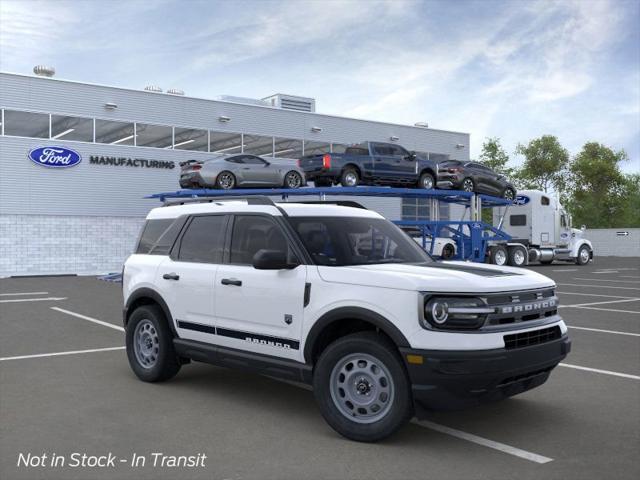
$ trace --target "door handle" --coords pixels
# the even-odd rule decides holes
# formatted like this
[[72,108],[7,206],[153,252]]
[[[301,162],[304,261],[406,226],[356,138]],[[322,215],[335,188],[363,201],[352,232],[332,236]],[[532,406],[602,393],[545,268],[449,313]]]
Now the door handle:
[[163,275],[163,279],[168,280],[175,280],[175,281],[179,280],[180,276],[173,272],[171,273],[166,273]]
[[242,286],[242,282],[241,280],[225,278],[221,280],[221,284],[225,285],[236,286]]

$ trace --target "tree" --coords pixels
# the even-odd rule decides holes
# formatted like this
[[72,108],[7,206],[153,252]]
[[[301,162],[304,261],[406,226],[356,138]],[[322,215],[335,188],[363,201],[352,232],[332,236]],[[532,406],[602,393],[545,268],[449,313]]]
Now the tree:
[[479,157],[480,162],[484,165],[499,173],[509,177],[513,176],[514,172],[513,168],[507,166],[510,159],[509,156],[503,148],[498,137],[487,137],[482,147],[482,152]]
[[637,223],[638,209],[637,199],[639,182],[636,176],[630,175],[626,177],[620,170],[619,163],[627,159],[627,154],[622,150],[616,152],[606,146],[596,142],[587,142],[573,160],[570,167],[570,182],[568,207],[574,218],[576,225],[585,224],[592,228],[601,228],[624,226]]
[[539,138],[533,139],[527,145],[517,144],[516,153],[524,156],[525,160],[523,166],[518,172],[518,176],[522,184],[529,188],[539,189],[548,192],[552,187],[556,192],[560,193],[565,189],[566,185],[567,168],[569,163],[569,152],[563,148],[556,137],[552,135],[544,135]]

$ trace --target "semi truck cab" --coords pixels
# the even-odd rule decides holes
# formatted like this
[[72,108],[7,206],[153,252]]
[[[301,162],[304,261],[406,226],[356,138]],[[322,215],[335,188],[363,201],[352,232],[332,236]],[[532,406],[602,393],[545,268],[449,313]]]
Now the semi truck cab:
[[[558,200],[544,192],[535,190],[525,190],[519,192],[512,206],[495,208],[493,212],[493,225],[499,226],[511,236],[512,240],[507,244],[509,248],[523,248],[527,250],[528,261],[549,264],[555,260],[566,261],[572,261],[580,265],[588,263],[593,257],[593,248],[591,242],[584,237],[586,228],[576,229],[572,227],[572,221],[571,217]],[[494,263],[498,263],[495,253],[491,258]],[[494,253],[500,245],[493,245]]]

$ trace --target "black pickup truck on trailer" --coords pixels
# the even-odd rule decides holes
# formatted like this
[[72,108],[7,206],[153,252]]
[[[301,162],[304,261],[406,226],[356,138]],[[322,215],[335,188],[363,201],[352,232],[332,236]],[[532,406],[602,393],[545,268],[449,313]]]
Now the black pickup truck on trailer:
[[304,170],[307,181],[313,181],[316,187],[330,186],[338,183],[346,187],[353,187],[359,185],[388,185],[431,189],[435,188],[438,170],[437,163],[395,144],[375,142],[365,142],[347,147],[344,153],[329,153],[306,156],[299,160],[299,166]]

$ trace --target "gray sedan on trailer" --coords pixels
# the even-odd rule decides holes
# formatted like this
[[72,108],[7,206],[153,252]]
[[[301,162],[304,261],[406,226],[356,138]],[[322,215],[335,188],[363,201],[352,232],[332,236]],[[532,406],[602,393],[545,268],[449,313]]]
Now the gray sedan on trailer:
[[208,188],[231,189],[238,187],[273,187],[296,188],[306,185],[304,172],[298,167],[296,161],[291,159],[272,158],[266,159],[258,156],[247,154],[223,155],[204,161],[191,160],[181,163],[180,188]]

